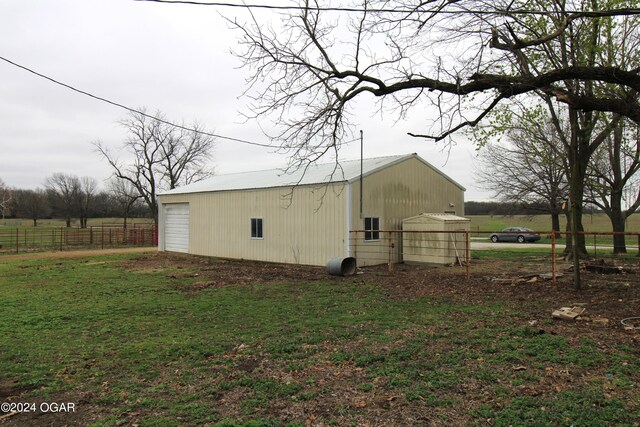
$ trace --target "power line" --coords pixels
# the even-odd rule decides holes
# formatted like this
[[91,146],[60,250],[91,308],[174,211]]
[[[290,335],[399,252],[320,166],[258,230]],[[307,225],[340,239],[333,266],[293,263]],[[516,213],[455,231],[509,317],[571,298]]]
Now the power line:
[[157,121],[170,126],[192,132],[196,132],[204,135],[250,145],[263,147],[274,148],[272,145],[254,142],[198,130],[174,123],[133,108],[128,107],[124,105],[76,88],[70,85],[57,80],[1,56],[0,59],[12,65],[51,82],[81,94],[102,102],[112,105]]
[[271,5],[263,4],[243,4],[220,2],[208,2],[189,0],[134,0],[132,1],[161,3],[170,4],[180,4],[204,6],[226,7],[252,9],[284,10],[313,11],[355,12],[389,12],[406,13],[415,12],[415,9],[366,9],[360,8],[338,7],[296,6]]
[[[203,6],[275,10],[296,11],[364,13],[397,13],[406,14],[417,13],[460,14],[495,15],[540,15],[545,16],[554,15],[558,12],[537,10],[517,9],[474,10],[461,8],[454,10],[445,10],[440,8],[436,11],[432,10],[415,8],[411,9],[407,8],[372,8],[309,6],[291,6],[260,4],[242,4],[223,2],[211,2],[191,0],[132,0],[139,2],[147,2],[167,4],[177,4]],[[576,11],[566,10],[562,12],[566,14],[590,17],[628,16],[640,14],[640,8],[620,8],[597,11]]]

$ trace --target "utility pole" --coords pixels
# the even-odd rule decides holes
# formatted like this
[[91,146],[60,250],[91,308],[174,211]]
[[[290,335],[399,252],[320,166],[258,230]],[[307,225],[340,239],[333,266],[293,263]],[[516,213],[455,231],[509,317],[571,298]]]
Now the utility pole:
[[363,130],[360,130],[360,218],[363,219]]

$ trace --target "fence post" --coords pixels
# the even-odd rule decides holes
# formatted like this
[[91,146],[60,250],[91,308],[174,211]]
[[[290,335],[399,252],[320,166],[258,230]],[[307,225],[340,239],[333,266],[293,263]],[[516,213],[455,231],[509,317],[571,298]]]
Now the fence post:
[[469,232],[465,230],[465,240],[466,246],[465,250],[466,254],[465,253],[466,261],[466,276],[468,281],[470,278],[470,239]]
[[[349,243],[350,255],[357,259],[358,259],[357,242],[357,233],[350,229],[349,234]],[[640,235],[639,237],[639,249],[640,247]]]
[[391,272],[393,271],[392,260],[392,232],[388,232],[388,271]]
[[556,247],[556,239],[555,230],[552,230],[551,239],[552,240],[551,245],[552,267],[552,286],[556,286],[557,282],[556,281],[556,255],[555,251]]
[[16,253],[19,253],[19,228],[16,228]]

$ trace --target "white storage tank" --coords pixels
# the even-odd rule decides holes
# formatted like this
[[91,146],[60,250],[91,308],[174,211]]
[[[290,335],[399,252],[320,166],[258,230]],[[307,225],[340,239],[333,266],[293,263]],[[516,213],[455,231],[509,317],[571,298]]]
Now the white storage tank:
[[403,261],[409,263],[423,263],[441,265],[446,265],[466,262],[466,237],[463,231],[470,232],[470,219],[446,213],[423,213],[416,216],[404,219],[402,223],[403,235]]

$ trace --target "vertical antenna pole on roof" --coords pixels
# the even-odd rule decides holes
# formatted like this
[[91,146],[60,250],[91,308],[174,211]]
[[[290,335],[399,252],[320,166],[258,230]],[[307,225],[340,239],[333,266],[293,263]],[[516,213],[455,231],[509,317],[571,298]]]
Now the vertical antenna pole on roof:
[[360,217],[362,220],[363,216],[363,130],[360,130]]

